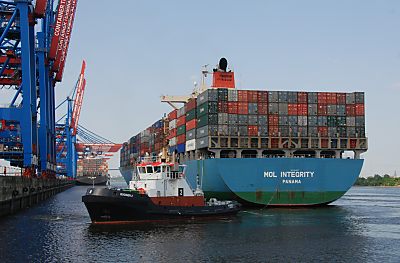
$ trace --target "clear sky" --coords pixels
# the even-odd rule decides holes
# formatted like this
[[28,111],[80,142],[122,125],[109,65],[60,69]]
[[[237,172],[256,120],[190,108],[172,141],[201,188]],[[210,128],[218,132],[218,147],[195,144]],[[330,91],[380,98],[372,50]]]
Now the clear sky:
[[[57,98],[60,102],[70,91],[78,76],[82,58],[87,60],[87,86],[80,121],[84,126],[116,142],[123,142],[151,124],[171,109],[169,105],[160,103],[159,95],[185,95],[191,92],[194,81],[200,82],[200,67],[205,64],[215,65],[222,56],[226,57],[231,68],[235,70],[238,89],[256,89],[306,91],[365,91],[367,132],[369,139],[369,151],[364,155],[366,162],[362,172],[363,176],[385,173],[393,174],[396,168],[400,173],[400,141],[397,137],[400,133],[400,1],[371,0],[301,1],[117,1],[86,1],[80,0],[78,6],[63,83],[57,85]],[[119,155],[111,161],[110,166],[114,168],[119,167]]]

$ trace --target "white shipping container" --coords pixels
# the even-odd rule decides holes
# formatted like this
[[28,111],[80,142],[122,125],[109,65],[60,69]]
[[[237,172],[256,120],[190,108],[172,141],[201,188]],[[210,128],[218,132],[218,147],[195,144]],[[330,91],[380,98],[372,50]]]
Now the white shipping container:
[[171,130],[176,128],[176,119],[175,119],[169,122],[169,130]]
[[178,138],[174,137],[170,139],[169,142],[169,146],[171,147],[176,145],[177,143],[177,139]]
[[185,147],[186,151],[191,151],[196,149],[196,139],[194,139],[186,141],[186,143]]

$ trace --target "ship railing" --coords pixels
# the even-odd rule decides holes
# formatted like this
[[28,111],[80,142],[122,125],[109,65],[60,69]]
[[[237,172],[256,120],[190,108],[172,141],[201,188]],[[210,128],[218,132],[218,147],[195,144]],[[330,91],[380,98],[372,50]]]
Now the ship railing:
[[183,177],[183,173],[179,171],[170,171],[172,172],[167,172],[166,174],[167,178],[174,179],[184,178]]

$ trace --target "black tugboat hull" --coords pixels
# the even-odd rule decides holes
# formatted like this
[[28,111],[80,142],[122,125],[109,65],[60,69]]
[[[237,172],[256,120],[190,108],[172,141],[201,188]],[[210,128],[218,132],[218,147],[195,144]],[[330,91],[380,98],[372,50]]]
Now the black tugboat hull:
[[101,188],[89,188],[86,194],[82,198],[91,218],[92,223],[124,223],[145,222],[184,219],[191,219],[223,216],[236,214],[240,209],[240,203],[234,202],[229,205],[197,206],[163,206],[155,205],[147,195],[143,195],[136,192],[127,191],[115,189]]

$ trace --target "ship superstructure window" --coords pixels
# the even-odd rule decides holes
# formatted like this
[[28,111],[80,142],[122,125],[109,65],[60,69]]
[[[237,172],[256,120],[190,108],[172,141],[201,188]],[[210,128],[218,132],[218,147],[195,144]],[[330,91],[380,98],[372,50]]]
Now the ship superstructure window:
[[154,169],[155,174],[156,173],[160,173],[161,171],[161,167],[159,166],[155,166]]
[[139,173],[143,174],[146,173],[145,167],[138,167]]
[[147,166],[146,169],[146,173],[153,173],[153,167],[151,166]]

